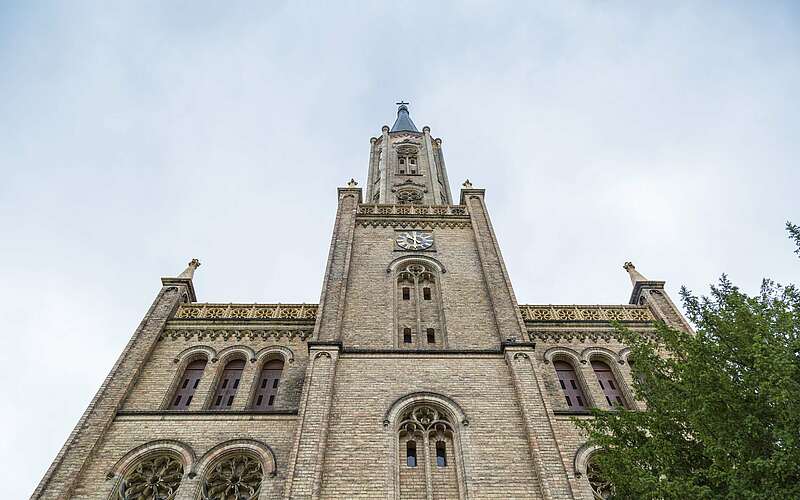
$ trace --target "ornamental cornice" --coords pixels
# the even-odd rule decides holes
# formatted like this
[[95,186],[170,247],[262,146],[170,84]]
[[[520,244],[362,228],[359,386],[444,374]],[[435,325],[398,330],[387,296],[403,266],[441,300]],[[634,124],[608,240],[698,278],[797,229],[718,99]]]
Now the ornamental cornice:
[[304,341],[311,337],[313,332],[313,328],[303,329],[245,329],[223,328],[167,328],[162,332],[160,340],[232,340],[240,341],[245,340],[266,340],[271,339],[275,340],[286,339],[291,340],[295,339]]
[[363,219],[359,218],[356,223],[362,227],[371,227],[375,228],[380,227],[386,228],[387,227],[405,229],[432,229],[437,228],[458,229],[462,229],[471,227],[468,217],[467,219],[460,221],[434,220],[413,220],[391,219]]
[[527,322],[608,322],[612,321],[627,322],[651,322],[656,320],[647,306],[627,305],[520,305],[520,309],[523,319]]
[[[595,329],[591,330],[528,330],[529,339],[533,342],[538,342],[547,344],[584,343],[589,343],[596,344],[601,342],[614,343],[622,343],[623,339],[620,336],[618,331],[614,330],[600,330]],[[640,335],[651,336],[655,333],[652,330],[648,331],[637,331]]]

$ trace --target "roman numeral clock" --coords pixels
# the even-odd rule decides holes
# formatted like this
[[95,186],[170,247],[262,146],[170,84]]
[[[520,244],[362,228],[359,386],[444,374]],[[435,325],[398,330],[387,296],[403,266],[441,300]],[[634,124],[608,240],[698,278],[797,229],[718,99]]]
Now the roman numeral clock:
[[414,230],[402,231],[398,232],[395,241],[398,247],[403,250],[416,251],[427,250],[431,250],[434,242],[432,233]]

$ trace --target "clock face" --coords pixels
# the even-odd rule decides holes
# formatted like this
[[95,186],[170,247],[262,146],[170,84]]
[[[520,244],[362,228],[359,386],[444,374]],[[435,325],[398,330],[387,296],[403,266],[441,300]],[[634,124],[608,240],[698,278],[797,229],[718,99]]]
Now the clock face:
[[397,234],[396,242],[399,247],[406,250],[422,250],[430,248],[433,243],[433,236],[432,234],[419,231],[408,231]]

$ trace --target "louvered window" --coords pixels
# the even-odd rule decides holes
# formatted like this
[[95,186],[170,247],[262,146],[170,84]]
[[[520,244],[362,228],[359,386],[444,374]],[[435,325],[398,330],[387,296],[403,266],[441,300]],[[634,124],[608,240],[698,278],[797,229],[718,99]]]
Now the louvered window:
[[233,360],[226,365],[216,391],[214,398],[212,402],[211,409],[220,410],[229,409],[232,405],[237,391],[240,384],[242,374],[245,364],[244,360]]
[[256,391],[254,397],[253,408],[257,410],[267,410],[273,408],[276,398],[284,362],[280,360],[273,360],[265,363],[258,380]]
[[615,378],[611,369],[607,364],[601,361],[592,361],[592,367],[605,396],[609,406],[614,406],[618,405],[624,407],[625,405],[624,398],[618,383]]
[[564,394],[568,406],[572,409],[586,409],[586,399],[576,375],[575,371],[571,365],[563,361],[556,361],[554,363],[560,386]]
[[175,392],[170,408],[176,410],[188,408],[201,379],[206,363],[206,359],[194,360],[186,366],[184,373]]

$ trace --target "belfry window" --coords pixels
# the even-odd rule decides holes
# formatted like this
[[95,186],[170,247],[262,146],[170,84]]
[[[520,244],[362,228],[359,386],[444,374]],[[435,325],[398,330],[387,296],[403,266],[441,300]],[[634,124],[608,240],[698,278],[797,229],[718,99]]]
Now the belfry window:
[[599,383],[603,391],[609,406],[618,406],[625,407],[624,399],[620,388],[609,365],[602,361],[592,361],[592,367]]
[[206,365],[206,359],[200,359],[191,362],[185,368],[183,376],[180,380],[169,409],[186,409],[190,405],[201,378]]
[[279,384],[284,363],[280,360],[272,360],[264,364],[257,383],[256,391],[254,396],[253,409],[260,410],[267,410],[273,408],[277,395]]
[[[411,259],[407,262],[397,267],[395,278],[395,323],[397,327],[397,347],[421,347],[426,344],[430,348],[447,348],[447,335],[445,329],[444,313],[441,302],[441,293],[437,288],[439,284],[439,275],[434,267],[428,263],[420,260]],[[417,339],[412,339],[412,331],[416,333]]]
[[556,361],[553,364],[557,374],[560,386],[564,395],[568,407],[572,409],[586,409],[586,399],[576,375],[575,371],[571,365],[563,361]]
[[229,409],[232,405],[241,380],[242,374],[245,364],[244,360],[239,359],[231,361],[226,365],[217,387],[216,393],[212,402],[211,409],[220,410]]
[[398,149],[398,173],[404,175],[415,175],[418,173],[417,150],[415,147],[409,146],[403,146]]

